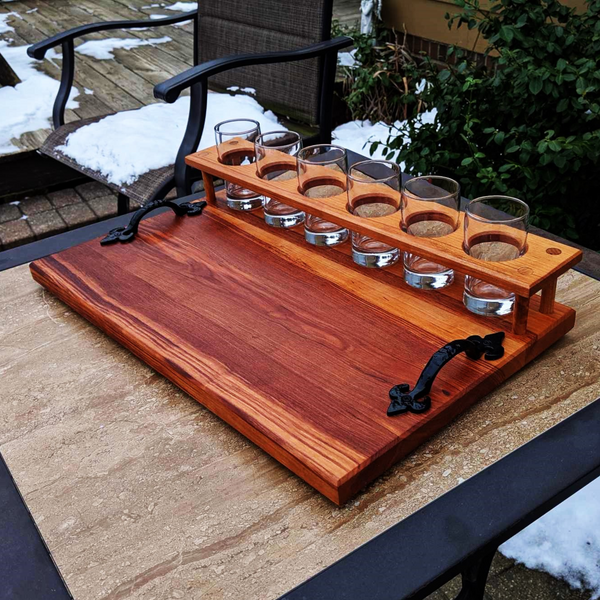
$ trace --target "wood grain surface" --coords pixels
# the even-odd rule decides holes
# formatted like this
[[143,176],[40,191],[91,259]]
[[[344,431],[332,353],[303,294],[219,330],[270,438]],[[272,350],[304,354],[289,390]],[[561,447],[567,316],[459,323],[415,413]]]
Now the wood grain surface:
[[[546,286],[581,260],[582,252],[578,249],[534,235],[529,235],[527,252],[516,260],[492,263],[476,259],[466,254],[463,248],[463,228],[464,216],[461,212],[458,229],[448,236],[436,238],[420,238],[406,234],[400,229],[400,213],[373,219],[365,219],[351,214],[347,209],[347,197],[345,192],[326,199],[310,198],[298,192],[298,183],[296,179],[280,181],[260,179],[256,174],[256,164],[229,166],[220,164],[215,146],[185,157],[187,164],[213,176],[223,178],[310,213],[404,250],[432,259],[464,274],[476,276],[528,298]],[[332,170],[322,167],[323,176],[332,176]],[[229,141],[246,147],[246,142]]]
[[[554,342],[574,326],[575,311],[557,303],[552,315],[539,312],[540,297],[533,297],[528,332],[522,336],[512,335],[510,319],[487,319],[470,314],[461,304],[462,279],[442,293],[423,293],[404,285],[397,266],[385,271],[361,269],[353,264],[347,247],[326,251],[306,245],[300,232],[268,229],[257,214],[233,213],[210,205],[201,218],[179,218],[166,214],[144,221],[139,239],[131,244],[101,247],[96,240],[31,264],[34,279],[336,503],[342,503]],[[495,362],[471,361],[461,354],[440,372],[432,391],[432,409],[424,415],[386,416],[390,386],[404,381],[413,386],[429,357],[448,341],[474,334],[484,335],[501,329],[507,333],[505,358]]]

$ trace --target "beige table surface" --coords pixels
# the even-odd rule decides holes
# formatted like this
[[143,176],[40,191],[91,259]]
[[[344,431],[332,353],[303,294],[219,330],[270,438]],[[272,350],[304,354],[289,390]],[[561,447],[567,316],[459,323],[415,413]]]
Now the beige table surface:
[[553,425],[600,396],[600,283],[572,271],[560,279],[558,299],[578,310],[577,327],[561,341],[386,474],[342,509],[332,504],[252,444],[35,284],[26,265],[0,274],[0,449],[64,577],[77,600],[106,599],[273,599]]

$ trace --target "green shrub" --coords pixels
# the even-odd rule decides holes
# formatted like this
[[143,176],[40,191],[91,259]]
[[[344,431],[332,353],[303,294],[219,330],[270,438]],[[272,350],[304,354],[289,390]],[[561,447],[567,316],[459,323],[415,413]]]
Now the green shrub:
[[344,67],[344,100],[350,111],[353,119],[368,120],[379,122],[392,123],[414,117],[421,108],[416,89],[419,79],[420,70],[411,55],[400,41],[396,32],[384,30],[380,24],[376,24],[373,34],[361,34],[357,28],[340,27],[336,22],[332,34],[337,35],[347,35],[353,38],[356,67]]
[[[434,124],[420,124],[418,117],[405,123],[400,132],[392,131],[387,143],[388,151],[412,173],[443,173],[458,179],[467,197],[498,193],[520,197],[531,205],[533,224],[572,239],[578,239],[590,247],[599,248],[600,200],[597,187],[600,146],[600,0],[588,0],[586,12],[579,14],[556,0],[495,0],[488,11],[481,11],[478,0],[454,0],[463,12],[448,18],[450,26],[468,26],[488,41],[492,68],[468,60],[462,50],[450,47],[448,63],[440,71],[429,61],[423,67],[430,83],[419,99],[438,110]],[[409,147],[401,144],[405,133],[413,140]]]

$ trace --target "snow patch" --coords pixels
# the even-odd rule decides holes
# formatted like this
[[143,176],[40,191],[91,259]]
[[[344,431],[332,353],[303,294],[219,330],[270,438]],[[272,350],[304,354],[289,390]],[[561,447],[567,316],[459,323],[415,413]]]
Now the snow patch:
[[111,38],[99,40],[91,40],[83,43],[75,49],[78,53],[95,58],[99,60],[105,60],[114,59],[115,57],[113,52],[117,49],[124,49],[128,50],[132,48],[149,45],[153,46],[159,44],[167,43],[172,41],[171,37],[165,36],[161,38],[148,39],[128,38],[123,39],[119,38]]
[[357,120],[343,124],[337,127],[332,133],[333,142],[338,145],[355,152],[368,156],[374,160],[380,160],[385,158],[382,146],[379,146],[373,154],[371,154],[370,143],[378,141],[384,143],[388,138],[391,132],[391,128],[388,124],[381,122],[375,124],[368,120],[363,121]]
[[[374,160],[395,160],[399,151],[395,151],[388,159],[384,146],[390,135],[401,135],[400,129],[405,122],[398,121],[391,126],[383,122],[373,123],[368,120],[357,120],[338,126],[332,133],[334,143],[360,154],[368,156]],[[429,124],[434,123],[437,111],[435,109],[420,114],[417,125],[425,123]],[[379,142],[383,145],[378,146],[371,155],[371,146],[372,142]],[[411,144],[410,137],[403,136],[403,145]],[[401,170],[405,171],[405,163],[400,163]]]
[[345,67],[354,68],[359,66],[359,64],[355,58],[356,48],[348,52],[342,52],[338,53],[338,65]]
[[240,92],[252,95],[256,95],[256,91],[254,88],[250,87],[241,88],[238,86],[231,86],[227,88],[227,90],[236,93],[234,92],[240,91]]
[[600,501],[600,478],[591,483],[501,546],[500,551],[506,556],[524,564],[527,568],[543,570],[555,577],[563,579],[575,589],[588,589],[593,593],[591,600],[600,599]]
[[[19,151],[18,147],[10,141],[14,138],[19,138],[23,133],[49,128],[54,100],[59,88],[59,82],[39,71],[34,66],[37,61],[29,57],[26,52],[28,46],[8,47],[6,42],[0,41],[0,49],[4,57],[13,69],[22,82],[14,87],[6,86],[0,88],[0,155]],[[74,87],[71,93],[67,108],[73,109],[78,107],[78,103],[74,100],[78,95],[78,90]]]
[[58,69],[62,68],[54,61],[57,59],[61,59],[62,61],[62,52],[57,51],[56,48],[51,48],[46,53],[44,57]]
[[[68,136],[66,143],[60,150],[83,166],[100,172],[116,185],[132,184],[140,175],[148,171],[173,164],[186,127],[190,101],[189,97],[182,97],[172,104],[154,104],[131,111],[126,111],[106,117],[98,122],[82,127]],[[217,123],[231,118],[249,118],[259,122],[263,132],[285,129],[271,111],[265,111],[255,99],[245,95],[212,94],[208,95],[207,115],[199,150],[215,145],[214,128]]]
[[22,20],[22,18],[18,13],[14,12],[10,12],[5,14],[0,14],[0,34],[6,33],[14,30],[14,28],[8,24],[9,17],[16,17]]
[[198,8],[198,2],[183,2],[181,1],[169,6],[164,6],[164,9],[173,11],[184,12],[189,12]]

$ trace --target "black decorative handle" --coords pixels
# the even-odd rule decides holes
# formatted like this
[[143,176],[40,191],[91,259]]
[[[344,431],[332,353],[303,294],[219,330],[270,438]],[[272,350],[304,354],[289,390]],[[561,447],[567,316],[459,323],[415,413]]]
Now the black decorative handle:
[[407,412],[420,413],[427,411],[431,405],[431,400],[429,396],[432,386],[437,375],[444,365],[463,351],[470,359],[477,360],[484,354],[486,360],[491,361],[499,359],[504,355],[504,349],[502,345],[505,335],[504,331],[482,337],[475,335],[467,338],[450,342],[435,353],[424,368],[415,386],[411,392],[409,384],[400,384],[393,387],[389,393],[391,402],[387,411],[387,416],[393,416]]
[[101,245],[106,245],[118,242],[124,243],[131,242],[135,237],[138,232],[139,226],[144,216],[153,211],[160,208],[167,207],[171,208],[177,216],[191,216],[200,215],[207,204],[206,201],[195,202],[191,203],[190,202],[178,204],[171,201],[157,200],[147,204],[136,211],[126,227],[119,227],[111,230],[100,242]]

